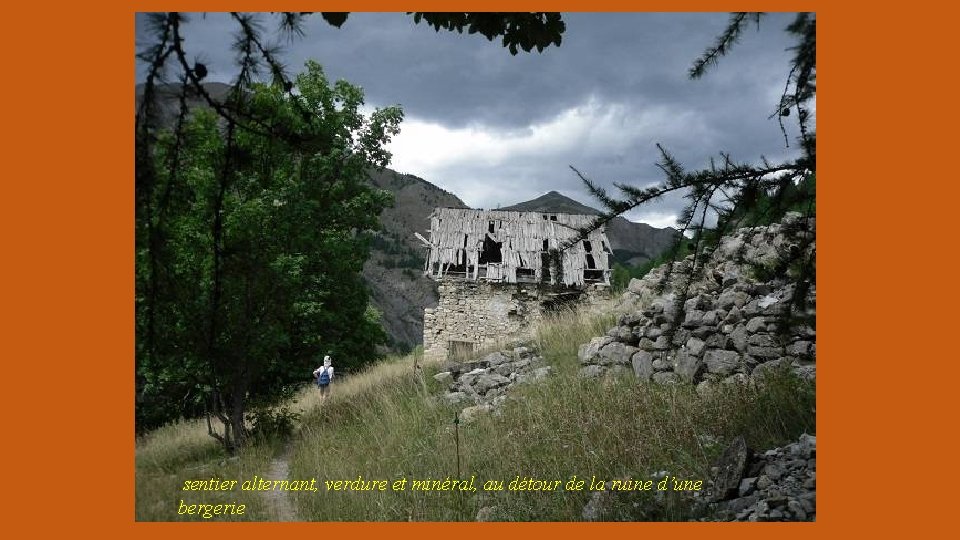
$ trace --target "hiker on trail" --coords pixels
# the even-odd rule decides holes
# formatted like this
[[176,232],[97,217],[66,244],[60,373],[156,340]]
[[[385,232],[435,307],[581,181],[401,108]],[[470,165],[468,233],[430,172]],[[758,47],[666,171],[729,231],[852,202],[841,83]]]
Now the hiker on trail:
[[314,370],[313,375],[320,390],[321,399],[325,399],[329,393],[330,382],[332,381],[334,374],[334,369],[331,363],[330,356],[328,355],[324,357],[323,365]]

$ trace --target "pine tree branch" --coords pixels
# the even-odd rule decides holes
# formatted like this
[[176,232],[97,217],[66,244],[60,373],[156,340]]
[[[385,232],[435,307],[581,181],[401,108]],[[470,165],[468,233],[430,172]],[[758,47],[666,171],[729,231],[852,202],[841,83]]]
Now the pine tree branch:
[[717,39],[714,45],[706,50],[701,57],[696,60],[688,73],[690,78],[695,79],[699,78],[704,75],[708,67],[716,64],[721,56],[727,54],[734,44],[739,38],[748,21],[748,17],[753,16],[758,25],[762,13],[739,12],[731,14],[730,20],[725,30]]

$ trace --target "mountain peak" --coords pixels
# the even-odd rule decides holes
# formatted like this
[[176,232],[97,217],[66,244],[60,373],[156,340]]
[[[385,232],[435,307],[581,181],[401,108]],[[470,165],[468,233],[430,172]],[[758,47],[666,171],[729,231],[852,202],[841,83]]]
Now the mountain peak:
[[515,204],[507,207],[502,208],[500,210],[513,211],[580,214],[585,215],[597,215],[601,212],[581,203],[554,190],[551,190],[545,194],[531,200]]

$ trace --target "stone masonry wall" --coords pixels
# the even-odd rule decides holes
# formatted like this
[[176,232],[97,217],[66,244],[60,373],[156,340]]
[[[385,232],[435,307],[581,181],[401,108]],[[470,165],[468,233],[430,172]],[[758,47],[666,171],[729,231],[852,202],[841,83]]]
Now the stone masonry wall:
[[[622,317],[607,334],[581,346],[579,357],[584,377],[598,376],[608,371],[632,370],[639,379],[661,383],[685,383],[698,385],[698,391],[717,383],[745,382],[771,369],[786,367],[803,377],[814,379],[816,374],[815,285],[806,291],[806,309],[799,313],[790,307],[798,288],[789,278],[764,278],[763,269],[772,267],[786,254],[814,256],[815,221],[790,212],[782,221],[768,226],[741,229],[724,238],[706,262],[704,270],[681,297],[682,277],[692,258],[680,262],[663,290],[658,288],[666,267],[660,267],[641,280],[632,280],[622,299]],[[681,306],[677,298],[686,298]]]
[[557,290],[532,283],[509,284],[463,281],[446,279],[438,283],[439,300],[436,308],[426,308],[424,314],[424,355],[426,359],[446,360],[452,355],[450,342],[462,342],[474,352],[502,344],[511,339],[522,337],[542,319],[548,306],[559,299],[579,305],[597,303],[607,296],[607,288],[589,287],[581,291],[570,290],[563,296],[557,296]]

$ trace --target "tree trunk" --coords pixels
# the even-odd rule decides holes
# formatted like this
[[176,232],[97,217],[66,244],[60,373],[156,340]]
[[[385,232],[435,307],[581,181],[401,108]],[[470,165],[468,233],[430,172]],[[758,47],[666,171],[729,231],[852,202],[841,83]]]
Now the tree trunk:
[[234,439],[234,446],[238,449],[242,447],[246,442],[248,433],[245,424],[245,390],[239,390],[233,393],[230,411],[230,422]]

